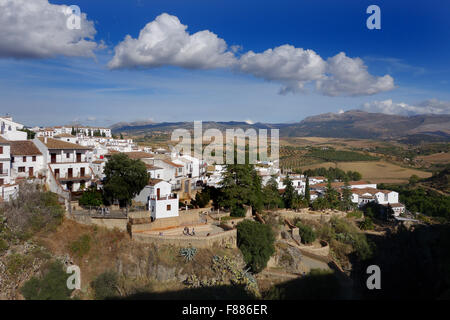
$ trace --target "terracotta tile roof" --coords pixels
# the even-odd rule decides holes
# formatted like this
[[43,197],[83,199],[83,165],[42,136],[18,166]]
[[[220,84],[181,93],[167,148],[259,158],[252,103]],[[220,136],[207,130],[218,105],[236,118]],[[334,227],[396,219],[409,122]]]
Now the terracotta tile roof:
[[149,179],[148,184],[148,185],[153,186],[162,181],[165,181],[161,179]]
[[393,207],[405,207],[405,205],[401,203],[391,203],[390,206]]
[[353,188],[351,189],[352,193],[357,193],[355,194],[362,195],[368,193],[372,195],[373,195],[380,191],[379,190],[374,188]]
[[165,160],[167,159],[163,160],[162,161],[174,167],[179,167],[177,168],[181,167],[185,167],[183,165],[177,164],[169,160]]
[[146,168],[150,170],[154,170],[163,169],[163,168],[155,166],[150,164],[146,164]]
[[136,151],[134,152],[125,152],[125,154],[129,156],[132,159],[138,159],[153,158],[153,154],[152,154],[145,152],[140,151]]
[[70,134],[64,133],[54,136],[56,138],[65,137],[76,138],[76,137]]
[[0,144],[10,144],[10,141],[7,140],[0,136]]
[[76,144],[60,140],[59,139],[47,138],[47,143],[45,143],[45,139],[46,138],[42,137],[37,138],[46,145],[48,149],[67,149],[88,150],[92,150],[92,148],[83,146]]
[[11,146],[11,155],[19,155],[17,156],[24,155],[42,155],[42,154],[33,142],[29,140],[26,140],[22,141],[12,141],[10,142]]

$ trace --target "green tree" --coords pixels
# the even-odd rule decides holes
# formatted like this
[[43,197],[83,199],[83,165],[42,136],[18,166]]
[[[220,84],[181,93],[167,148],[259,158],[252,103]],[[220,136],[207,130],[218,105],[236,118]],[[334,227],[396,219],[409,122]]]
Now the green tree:
[[28,129],[24,128],[25,129],[19,129],[19,131],[22,131],[27,133],[27,139],[30,140],[34,139],[36,134],[36,133]]
[[237,225],[237,243],[239,248],[244,256],[244,260],[254,273],[258,273],[265,268],[269,259],[275,251],[274,244],[275,239],[271,226],[248,220],[244,220]]
[[358,181],[362,179],[362,177],[361,173],[354,171],[352,175],[352,180],[354,181]]
[[230,209],[232,216],[241,216],[245,214],[244,205],[252,206],[256,211],[260,211],[263,205],[261,185],[261,179],[258,175],[253,165],[245,164],[228,164],[224,173],[221,188],[221,194],[220,205]]
[[122,133],[120,133],[120,139],[123,140],[124,138]]
[[353,204],[351,200],[352,192],[347,178],[345,181],[344,186],[342,190],[342,194],[341,205],[340,204],[341,210],[348,211],[352,209],[353,209]]
[[71,134],[72,136],[76,136],[76,132],[74,127],[72,126]]
[[331,208],[337,208],[339,204],[339,199],[338,192],[332,187],[331,182],[332,181],[328,180],[325,194],[325,198],[328,204],[328,207]]
[[128,207],[134,197],[148,184],[149,176],[145,165],[142,161],[130,159],[126,154],[121,153],[112,155],[111,159],[106,163],[104,171],[105,176],[104,189],[106,197],[110,200],[118,200],[122,207]]
[[373,222],[371,218],[367,216],[367,217],[363,218],[365,219],[360,223],[360,229],[365,230],[373,230],[374,228]]
[[210,191],[209,187],[204,187],[201,192],[197,192],[195,196],[195,200],[191,201],[191,204],[200,208],[203,208],[207,206],[211,200]]
[[310,226],[303,224],[300,222],[299,221],[296,225],[299,229],[299,234],[301,238],[301,241],[305,244],[309,244],[315,241],[316,237],[316,235],[314,231]]
[[278,189],[278,184],[276,180],[272,177],[264,187],[262,190],[264,202],[265,207],[268,209],[274,209],[283,206],[282,199],[280,196]]
[[306,177],[305,194],[305,198],[307,202],[307,203],[309,207],[311,203],[310,196],[310,192],[309,177]]
[[83,206],[101,206],[103,203],[103,197],[101,192],[95,189],[97,188],[94,187],[90,187],[89,189],[82,194],[79,200],[79,204]]
[[291,179],[290,179],[288,175],[284,180],[285,187],[283,195],[283,200],[286,208],[294,208],[297,195]]
[[420,179],[417,175],[413,174],[415,175],[411,175],[409,179],[409,184],[413,186],[417,184],[420,180]]
[[45,272],[43,278],[33,277],[27,281],[20,290],[25,299],[30,300],[69,300],[72,290],[67,288],[67,281],[68,275],[63,268],[63,265],[59,262],[53,262]]

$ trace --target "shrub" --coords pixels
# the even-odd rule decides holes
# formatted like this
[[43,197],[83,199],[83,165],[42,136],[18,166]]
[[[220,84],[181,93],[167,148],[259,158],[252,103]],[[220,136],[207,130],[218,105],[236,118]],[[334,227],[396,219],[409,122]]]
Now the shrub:
[[20,290],[25,299],[30,300],[65,300],[69,299],[72,292],[73,291],[67,288],[67,280],[68,276],[60,262],[55,262],[50,264],[43,277],[39,278],[37,277],[33,277],[24,284]]
[[299,228],[299,232],[301,239],[302,243],[307,244],[309,244],[315,241],[316,237],[316,235],[314,231],[311,227],[298,222],[296,226]]
[[[330,226],[334,229],[333,233],[334,235],[334,239],[342,243],[351,245],[351,246],[360,260],[365,260],[371,257],[372,253],[372,249],[367,240],[366,236],[360,232],[354,225],[344,219],[332,218],[330,222]],[[334,249],[339,249],[335,247]]]
[[79,200],[79,204],[83,206],[101,206],[103,203],[103,197],[101,192],[97,191],[94,186],[94,188],[89,188],[89,190],[83,193]]
[[95,280],[91,282],[91,286],[94,291],[94,295],[96,299],[105,299],[113,297],[117,295],[118,277],[116,273],[111,271],[107,271],[99,275]]
[[237,225],[237,243],[239,248],[243,254],[244,260],[253,272],[257,273],[263,270],[266,266],[269,259],[275,251],[274,244],[275,239],[271,226],[248,220],[244,220]]
[[91,245],[91,239],[89,235],[85,234],[80,237],[76,240],[72,242],[69,246],[70,251],[78,257],[80,258],[82,257],[89,252]]
[[7,256],[6,263],[6,270],[9,274],[14,276],[20,273],[24,270],[31,266],[32,262],[32,257],[28,255],[24,255],[17,253]]
[[362,217],[363,213],[362,211],[358,210],[354,210],[352,211],[347,213],[346,217],[351,218],[353,217],[358,219]]
[[43,192],[36,186],[32,184],[22,184],[16,197],[5,204],[3,215],[7,220],[9,229],[21,239],[29,238],[34,233],[44,231],[52,231],[62,222],[64,213],[63,207],[59,204],[57,195],[50,192]]
[[205,208],[209,203],[211,199],[209,189],[206,188],[201,191],[202,192],[197,192],[194,201],[192,201],[194,205],[199,207],[200,208]]
[[240,206],[236,206],[231,209],[231,211],[230,216],[235,217],[245,217],[246,211],[244,207]]
[[374,228],[374,226],[371,218],[369,217],[365,217],[365,218],[360,224],[360,228],[363,230],[373,230]]
[[1,254],[9,248],[7,247],[9,247],[7,242],[4,239],[0,238],[0,254]]

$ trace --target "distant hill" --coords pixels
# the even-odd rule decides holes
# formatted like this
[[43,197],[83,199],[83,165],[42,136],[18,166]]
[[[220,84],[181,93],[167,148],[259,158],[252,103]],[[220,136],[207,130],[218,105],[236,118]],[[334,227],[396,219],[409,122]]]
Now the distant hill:
[[[343,138],[380,139],[395,139],[402,140],[407,143],[414,143],[436,141],[450,141],[450,115],[419,115],[411,116],[389,115],[381,113],[370,113],[359,110],[351,110],[343,113],[327,113],[309,117],[297,123],[271,124],[267,123],[258,123],[252,124],[234,121],[226,122],[217,122],[211,121],[203,122],[203,129],[214,128],[221,130],[231,128],[280,129],[280,136],[289,137],[300,137],[309,136]],[[193,122],[166,122],[162,123],[150,123],[146,124],[136,123],[117,124],[111,127],[114,132],[126,132],[136,134],[154,131],[170,132],[177,128],[193,129]]]

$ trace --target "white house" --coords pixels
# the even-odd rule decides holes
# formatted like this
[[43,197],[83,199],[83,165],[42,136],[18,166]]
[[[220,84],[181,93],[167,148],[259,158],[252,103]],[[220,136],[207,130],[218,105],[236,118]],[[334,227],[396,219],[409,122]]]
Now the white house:
[[17,123],[13,121],[12,117],[8,116],[3,116],[5,117],[0,117],[0,134],[4,139],[9,140],[26,140],[27,138],[27,132],[19,131],[25,127],[21,124]]
[[373,202],[377,203],[386,207],[390,206],[394,212],[394,216],[398,216],[402,213],[404,213],[406,209],[404,205],[398,202],[399,200],[399,195],[397,192],[389,190],[381,190],[374,188],[352,188],[351,202],[356,203],[361,207],[368,203]]
[[36,177],[40,175],[45,175],[46,168],[46,164],[44,164],[44,158],[42,153],[32,141],[28,140],[22,141],[10,141],[11,151],[11,174],[15,179],[20,178],[29,178]]
[[[50,172],[47,175],[47,179],[52,179],[52,176],[56,180],[56,184],[61,186],[63,190],[75,192],[91,185],[93,174],[87,158],[87,153],[91,150],[90,148],[52,138],[42,137],[34,140],[36,145],[44,156],[44,163],[46,163]],[[51,184],[57,189],[56,185]],[[56,192],[59,190],[55,190],[52,192]]]
[[146,164],[147,172],[148,172],[151,179],[162,179],[162,177],[166,174],[164,173],[165,169],[164,168],[158,167],[150,164]]
[[14,181],[11,176],[10,164],[11,162],[10,152],[11,148],[10,145],[10,141],[5,139],[0,136],[0,201],[8,201],[18,190],[18,185],[14,183]]
[[313,177],[309,177],[309,184],[312,185],[313,185],[325,182],[327,179],[325,177],[321,176],[315,176]]
[[179,200],[177,194],[172,193],[172,188],[171,184],[165,181],[158,179],[150,179],[148,184],[140,193],[137,197],[135,197],[134,201],[142,203],[146,203],[152,219],[158,219],[163,218],[174,217],[178,216],[179,204]]
[[77,142],[78,144],[78,137],[74,136],[70,134],[65,133],[61,133],[59,134],[54,136],[55,139],[59,139],[59,140],[76,144]]

